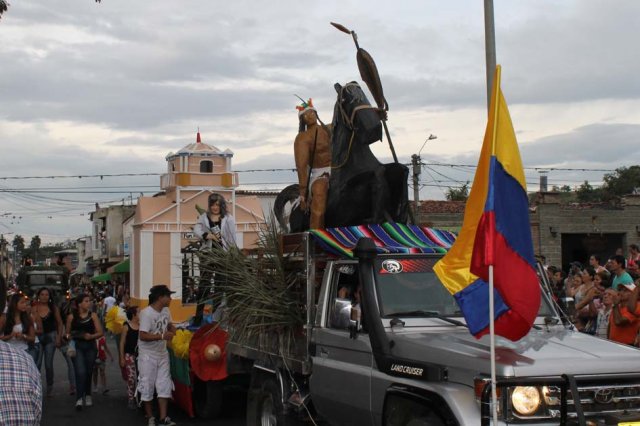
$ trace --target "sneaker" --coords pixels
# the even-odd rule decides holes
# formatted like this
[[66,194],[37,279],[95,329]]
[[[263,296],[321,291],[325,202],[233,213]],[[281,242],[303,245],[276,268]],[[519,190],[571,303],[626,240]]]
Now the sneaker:
[[92,399],[91,395],[86,395],[84,399],[85,406],[89,407],[93,405],[92,400]]
[[156,426],[156,422],[154,417],[149,417],[148,420],[147,426]]
[[78,411],[81,411],[83,407],[83,402],[82,398],[80,398],[76,401],[75,405],[75,409]]
[[160,421],[159,425],[166,426],[176,426],[176,423],[171,420],[170,417],[166,416],[163,420]]

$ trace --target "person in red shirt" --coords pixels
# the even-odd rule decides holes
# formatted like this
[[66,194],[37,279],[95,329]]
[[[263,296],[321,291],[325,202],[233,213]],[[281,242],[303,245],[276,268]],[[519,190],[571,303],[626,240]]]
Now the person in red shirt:
[[636,284],[630,283],[628,284],[620,284],[618,292],[618,299],[613,306],[610,321],[609,340],[629,345],[635,345],[640,325],[640,305],[637,300]]
[[632,272],[637,273],[639,272],[640,260],[640,247],[636,244],[629,244],[629,256],[627,260],[627,269]]

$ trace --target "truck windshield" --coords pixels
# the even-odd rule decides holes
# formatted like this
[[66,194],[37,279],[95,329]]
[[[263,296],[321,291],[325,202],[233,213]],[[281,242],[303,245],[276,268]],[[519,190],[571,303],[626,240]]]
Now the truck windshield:
[[[400,316],[404,313],[408,316],[419,317],[421,312],[425,313],[425,317],[436,315],[458,317],[462,316],[459,306],[453,297],[440,281],[432,269],[434,264],[440,259],[435,257],[411,259],[405,258],[379,260],[376,269],[376,285],[382,317]],[[547,300],[543,296],[539,312],[540,316],[556,315],[548,304]]]
[[48,287],[61,286],[63,282],[63,276],[58,274],[30,274],[27,281],[29,286],[44,286]]

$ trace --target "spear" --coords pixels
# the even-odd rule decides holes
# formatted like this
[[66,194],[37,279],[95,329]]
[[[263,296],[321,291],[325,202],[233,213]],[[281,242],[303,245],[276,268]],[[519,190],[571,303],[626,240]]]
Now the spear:
[[357,50],[357,54],[356,58],[361,77],[366,84],[374,99],[379,110],[384,112],[383,117],[381,119],[393,158],[394,162],[398,163],[398,161],[386,122],[387,118],[388,104],[384,95],[380,77],[375,62],[369,53],[364,49],[359,46],[357,34],[353,31],[348,29],[342,25],[337,23],[331,22],[334,27],[343,32],[352,36]]

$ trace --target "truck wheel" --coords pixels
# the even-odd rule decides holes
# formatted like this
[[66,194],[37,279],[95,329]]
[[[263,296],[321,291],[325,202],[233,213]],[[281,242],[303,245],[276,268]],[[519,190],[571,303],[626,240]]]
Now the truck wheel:
[[247,406],[247,426],[289,426],[293,424],[284,411],[280,388],[274,377],[267,377],[258,388],[249,391]]
[[411,417],[406,424],[406,426],[444,426],[444,424],[438,416],[434,414],[420,417],[411,416]]
[[221,412],[223,392],[223,385],[222,381],[209,381],[205,382],[195,379],[193,396],[194,398],[194,406],[196,414],[199,418],[208,419],[217,418]]
[[445,426],[445,424],[440,418],[440,417],[432,413],[431,414],[417,413],[406,413],[400,417],[402,418],[396,418],[385,424],[389,425],[406,426]]
[[386,407],[385,406],[384,423],[385,426],[445,426],[446,424],[439,415],[434,412],[431,408],[411,399],[404,398],[400,398],[396,396],[389,396]]

